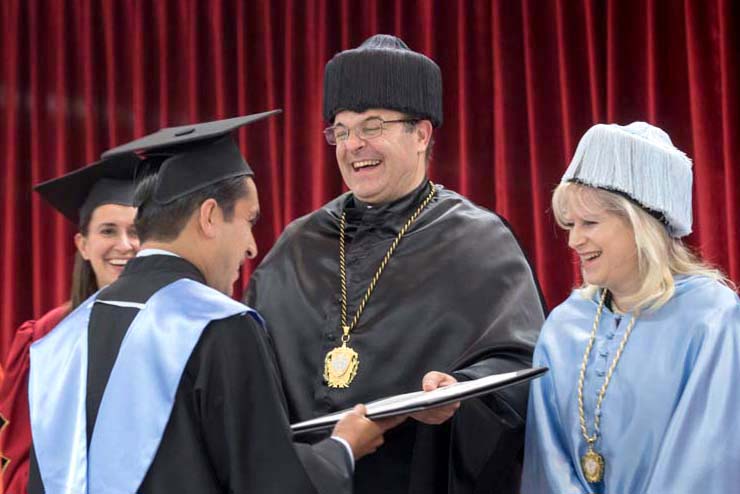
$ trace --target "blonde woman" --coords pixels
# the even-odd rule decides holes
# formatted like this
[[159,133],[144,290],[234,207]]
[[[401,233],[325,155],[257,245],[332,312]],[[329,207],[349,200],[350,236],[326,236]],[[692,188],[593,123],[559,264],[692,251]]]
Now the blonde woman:
[[557,223],[569,232],[569,244],[580,260],[584,284],[551,313],[544,326],[534,354],[534,366],[549,366],[550,372],[531,386],[522,493],[579,493],[638,494],[723,493],[736,491],[740,483],[740,430],[737,419],[740,402],[740,300],[723,275],[690,252],[680,239],[691,232],[691,162],[661,129],[641,122],[625,125],[596,125],[583,136],[573,159],[551,200]]

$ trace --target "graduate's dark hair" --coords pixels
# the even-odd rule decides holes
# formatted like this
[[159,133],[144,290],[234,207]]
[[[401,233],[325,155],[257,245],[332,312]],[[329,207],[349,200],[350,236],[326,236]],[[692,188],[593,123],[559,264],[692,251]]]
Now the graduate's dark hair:
[[[98,290],[97,281],[95,274],[90,261],[84,259],[80,253],[76,250],[70,293],[70,312],[79,306],[82,302],[88,298]],[[84,236],[88,235],[90,223],[94,209],[80,217],[79,232]]]
[[205,201],[211,198],[215,200],[223,212],[225,221],[232,221],[237,200],[245,197],[248,193],[245,176],[226,179],[200,189],[166,204],[159,204],[153,199],[158,180],[158,170],[162,160],[157,158],[150,158],[143,164],[141,176],[137,176],[137,182],[135,194],[135,202],[138,206],[135,225],[139,238],[142,243],[149,240],[168,241],[175,240],[184,228],[194,211]]

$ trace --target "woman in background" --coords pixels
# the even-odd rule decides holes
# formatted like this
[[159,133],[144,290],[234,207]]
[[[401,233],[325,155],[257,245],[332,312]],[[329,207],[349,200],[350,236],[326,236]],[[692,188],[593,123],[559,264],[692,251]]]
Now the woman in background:
[[15,335],[3,366],[6,375],[0,384],[0,417],[7,422],[0,432],[0,453],[4,458],[5,467],[1,477],[0,492],[7,494],[25,494],[29,471],[29,454],[31,443],[28,397],[29,348],[32,343],[46,335],[68,314],[100,288],[116,280],[129,259],[135,256],[140,244],[134,228],[135,209],[133,205],[134,184],[133,177],[138,159],[132,155],[100,162],[38,185],[35,190],[49,203],[80,228],[74,238],[76,249],[70,300],[39,318],[22,324]]
[[661,129],[638,121],[627,126],[596,125],[585,134],[552,200],[553,211],[560,226],[569,231],[569,245],[580,259],[584,285],[550,313],[535,349],[533,366],[548,366],[551,372],[531,384],[522,490],[526,494],[555,493],[671,494],[735,492],[740,484],[740,429],[736,421],[740,404],[740,300],[723,275],[690,252],[680,239],[691,232],[691,162]]

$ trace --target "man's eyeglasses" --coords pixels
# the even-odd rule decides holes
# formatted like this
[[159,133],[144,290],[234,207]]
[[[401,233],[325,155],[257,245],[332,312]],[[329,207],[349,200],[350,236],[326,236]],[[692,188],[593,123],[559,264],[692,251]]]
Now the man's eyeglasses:
[[342,124],[338,124],[327,128],[323,131],[325,137],[328,144],[334,146],[341,142],[345,142],[349,137],[351,132],[355,132],[355,135],[361,139],[366,140],[378,137],[382,134],[386,124],[393,123],[416,123],[419,119],[410,119],[384,120],[379,117],[371,117],[358,124],[350,129]]

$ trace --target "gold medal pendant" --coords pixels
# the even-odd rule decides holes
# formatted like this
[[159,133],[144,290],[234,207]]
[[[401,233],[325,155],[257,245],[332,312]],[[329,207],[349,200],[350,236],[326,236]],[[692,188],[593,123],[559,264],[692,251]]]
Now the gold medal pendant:
[[591,448],[589,448],[587,452],[581,457],[581,466],[586,480],[590,483],[595,483],[600,482],[603,478],[605,466],[604,458],[598,453]]
[[346,211],[342,212],[339,227],[339,264],[341,304],[340,320],[342,333],[341,340],[342,345],[331,350],[326,354],[323,377],[328,386],[332,388],[348,388],[355,377],[359,366],[359,357],[357,352],[347,345],[351,337],[351,331],[356,327],[360,317],[385,267],[405,233],[411,226],[424,208],[433,198],[436,190],[434,184],[430,182],[430,192],[400,230],[382,260],[357,308],[351,323],[347,322],[347,291],[345,245],[345,235]]
[[359,356],[353,349],[347,346],[346,342],[343,342],[342,346],[333,349],[327,353],[325,359],[324,378],[330,388],[348,388],[356,375],[359,364]]

